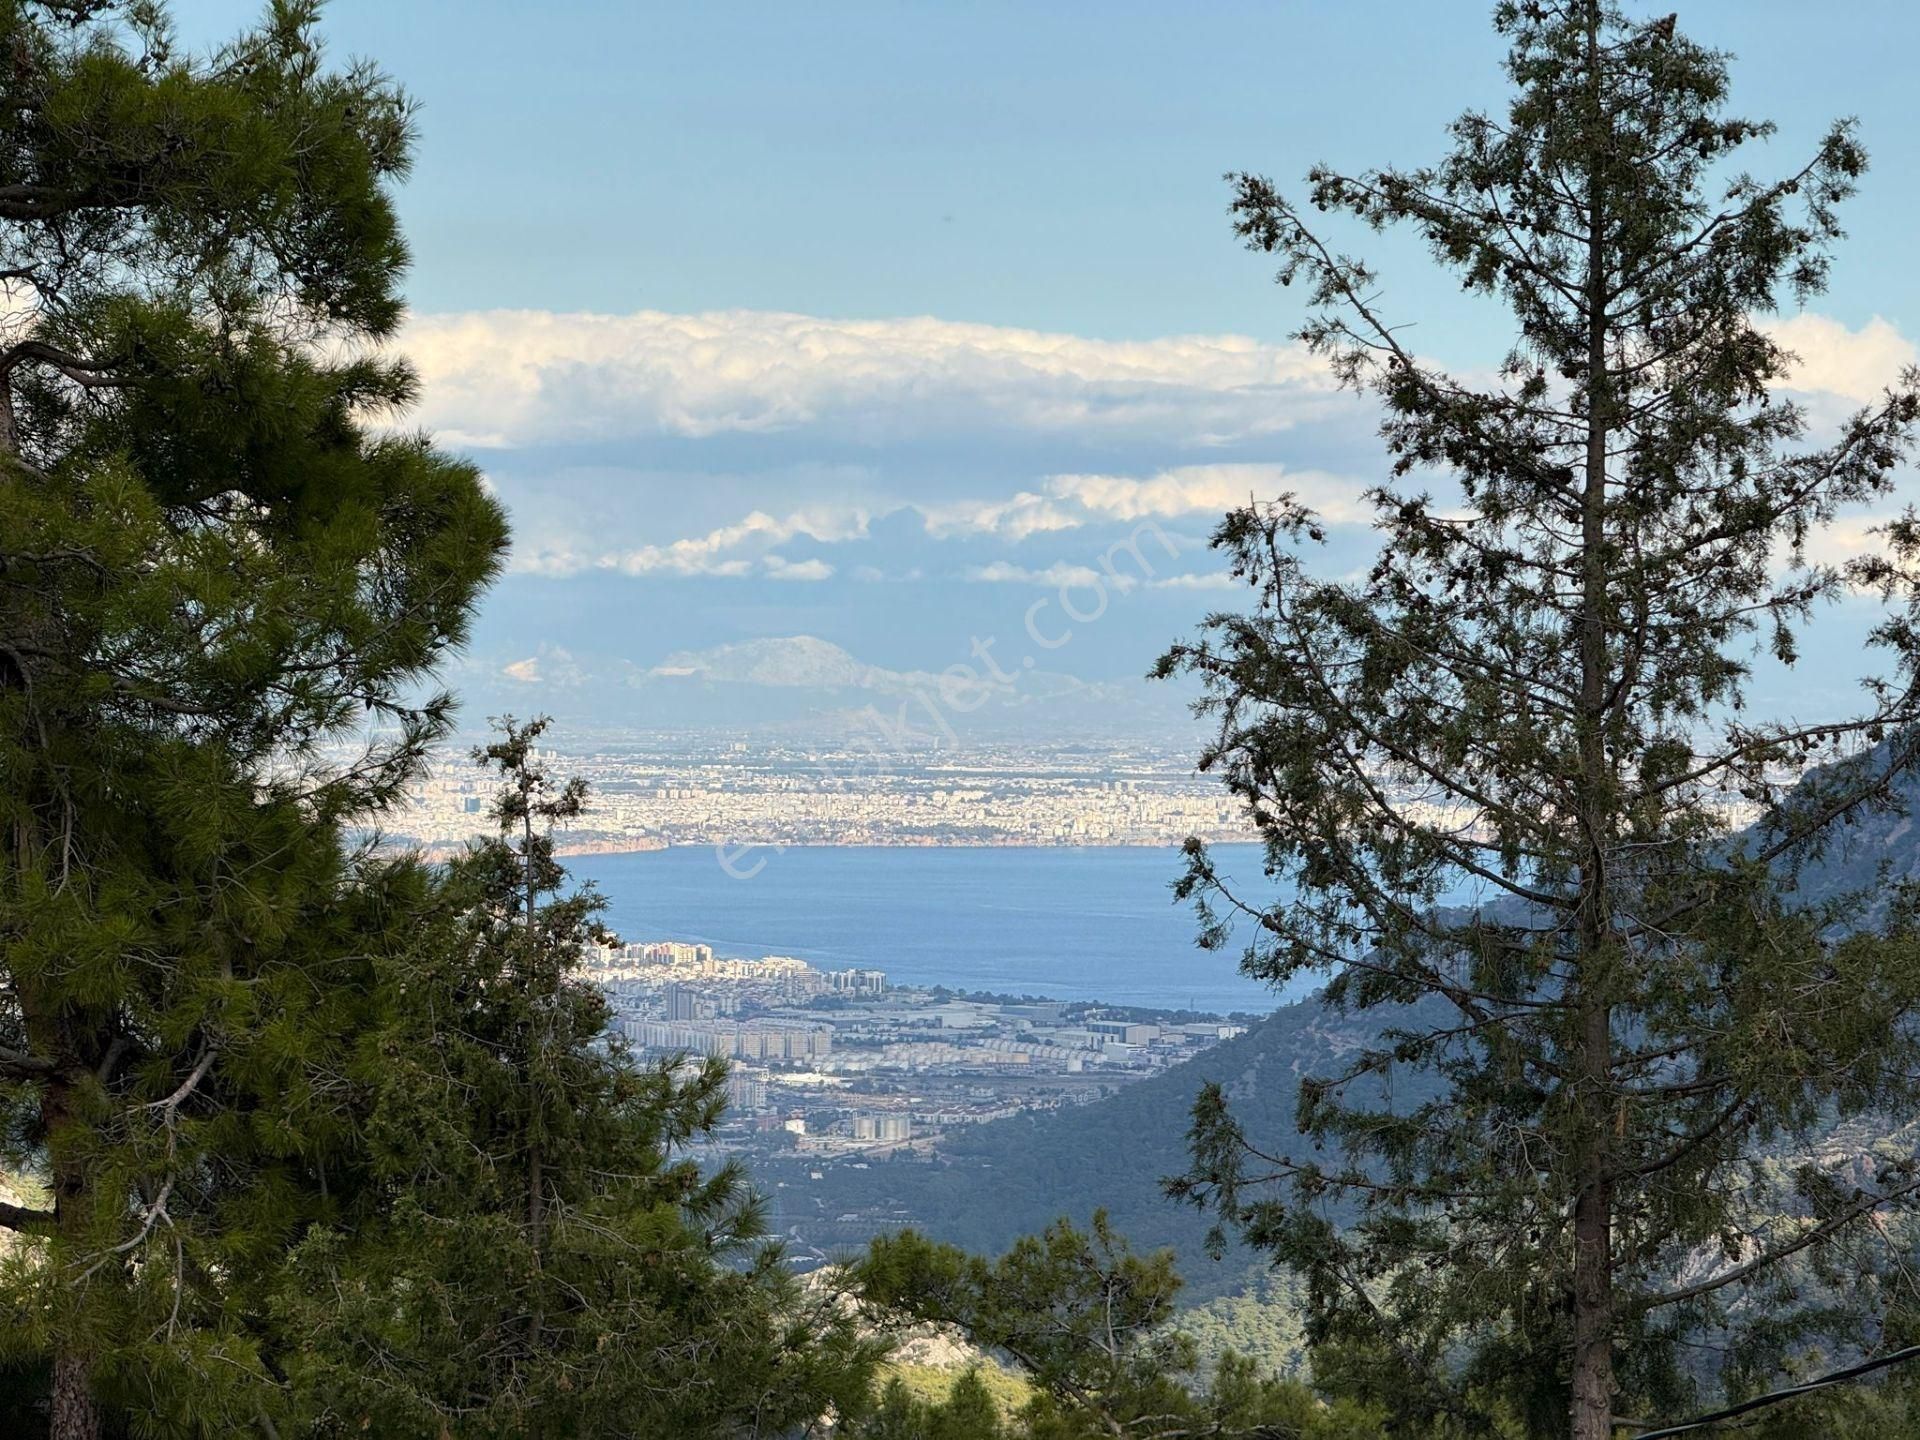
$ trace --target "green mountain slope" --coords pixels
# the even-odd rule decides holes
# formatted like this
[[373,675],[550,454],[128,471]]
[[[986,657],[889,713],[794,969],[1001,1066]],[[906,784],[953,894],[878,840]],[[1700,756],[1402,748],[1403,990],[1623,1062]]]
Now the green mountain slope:
[[1312,999],[1283,1007],[1255,1027],[1194,1059],[1088,1105],[994,1122],[955,1136],[935,1162],[903,1159],[865,1163],[777,1162],[757,1167],[762,1184],[773,1192],[780,1228],[828,1252],[857,1245],[877,1231],[911,1224],[944,1241],[993,1252],[1065,1213],[1084,1220],[1093,1208],[1105,1207],[1121,1231],[1143,1248],[1174,1246],[1188,1280],[1190,1301],[1240,1291],[1252,1257],[1238,1251],[1215,1263],[1204,1254],[1208,1218],[1163,1196],[1161,1180],[1186,1168],[1187,1119],[1195,1096],[1208,1080],[1225,1084],[1251,1134],[1290,1135],[1300,1076],[1326,1070],[1385,1024],[1383,1016],[1343,1017]]

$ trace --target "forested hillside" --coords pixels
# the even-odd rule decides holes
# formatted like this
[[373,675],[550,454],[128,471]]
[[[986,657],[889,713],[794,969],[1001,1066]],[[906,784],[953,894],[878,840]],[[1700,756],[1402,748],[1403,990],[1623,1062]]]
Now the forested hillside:
[[1805,858],[1794,876],[1795,893],[1802,903],[1816,904],[1839,900],[1856,900],[1853,922],[1861,926],[1878,922],[1899,882],[1920,879],[1920,818],[1913,811],[1920,798],[1920,779],[1910,772],[1893,782],[1897,803],[1887,809],[1857,813],[1827,836],[1825,849]]

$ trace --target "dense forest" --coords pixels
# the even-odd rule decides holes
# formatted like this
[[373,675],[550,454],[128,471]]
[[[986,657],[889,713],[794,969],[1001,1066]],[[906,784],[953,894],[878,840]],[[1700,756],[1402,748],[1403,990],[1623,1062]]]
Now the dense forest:
[[[1823,560],[1820,533],[1894,497],[1920,423],[1920,372],[1822,434],[1783,390],[1792,362],[1761,321],[1822,289],[1867,154],[1846,123],[1774,179],[1737,168],[1769,126],[1728,112],[1729,57],[1602,0],[1502,0],[1505,107],[1459,118],[1432,167],[1309,175],[1299,196],[1250,171],[1230,177],[1233,229],[1305,302],[1299,338],[1333,379],[1376,406],[1385,473],[1369,493],[1371,567],[1322,566],[1323,521],[1293,495],[1257,497],[1218,522],[1236,597],[1157,667],[1196,685],[1209,740],[1195,760],[1245,811],[1283,901],[1235,889],[1196,840],[1179,884],[1205,946],[1242,945],[1249,976],[1325,986],[1186,1066],[1078,1110],[983,1127],[927,1162],[835,1172],[820,1199],[891,1205],[908,1223],[805,1278],[771,1239],[763,1176],[692,1158],[725,1109],[725,1065],[620,1046],[582,955],[606,936],[600,896],[571,882],[554,841],[593,798],[541,759],[545,721],[501,718],[470,758],[492,791],[488,837],[441,864],[376,843],[383,817],[453,744],[457,698],[439,688],[510,548],[508,518],[474,464],[407,425],[420,382],[395,345],[409,256],[394,204],[417,138],[412,102],[375,64],[330,60],[313,0],[282,0],[225,48],[187,51],[158,0],[0,0],[0,1034],[1,1430],[16,1436],[905,1437],[1613,1440],[1735,1418],[1758,1435],[1917,1436],[1920,926],[1905,805],[1920,756],[1920,518],[1888,519],[1874,548]],[[1458,377],[1416,351],[1347,238],[1403,229],[1511,330],[1504,364]],[[1757,660],[1791,667],[1815,609],[1848,596],[1881,606],[1859,710],[1770,719],[1743,709]],[[1467,876],[1484,900],[1442,905]]]

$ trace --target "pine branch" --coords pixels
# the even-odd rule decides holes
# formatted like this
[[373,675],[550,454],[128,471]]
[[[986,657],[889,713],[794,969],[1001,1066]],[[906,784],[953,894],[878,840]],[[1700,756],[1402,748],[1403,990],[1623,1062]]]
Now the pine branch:
[[1850,1224],[1920,1191],[1920,1178],[1887,1192],[1861,1195],[1848,1205],[1804,1231],[1792,1241],[1700,1282],[1653,1295],[1637,1297],[1628,1302],[1627,1308],[1636,1313],[1643,1313],[1695,1299],[1749,1278],[1831,1238]]
[[0,1077],[13,1080],[35,1080],[45,1078],[57,1072],[59,1068],[58,1062],[48,1057],[35,1055],[0,1046]]
[[42,341],[32,339],[17,343],[0,353],[0,383],[6,382],[21,365],[30,363],[48,366],[75,383],[90,388],[120,387],[128,382],[113,377],[108,373],[120,362],[88,360]]
[[19,1233],[41,1235],[52,1233],[57,1224],[58,1217],[54,1211],[28,1208],[0,1201],[0,1227]]

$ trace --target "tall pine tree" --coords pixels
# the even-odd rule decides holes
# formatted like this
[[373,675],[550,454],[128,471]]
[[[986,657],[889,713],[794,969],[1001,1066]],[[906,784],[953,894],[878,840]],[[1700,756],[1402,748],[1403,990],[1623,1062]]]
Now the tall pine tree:
[[415,933],[376,962],[377,1023],[363,1027],[343,1072],[358,1144],[339,1180],[350,1191],[331,1220],[303,1235],[269,1300],[273,1345],[291,1376],[285,1428],[319,1434],[598,1437],[776,1437],[862,1411],[881,1350],[828,1288],[804,1289],[763,1234],[762,1208],[736,1162],[703,1167],[687,1151],[713,1128],[726,1100],[724,1062],[637,1061],[609,1037],[611,1014],[603,992],[579,972],[586,947],[605,939],[595,892],[569,884],[551,833],[582,813],[585,786],[551,779],[534,754],[545,723],[505,721],[498,739],[475,754],[500,783],[493,816],[500,830],[436,873],[402,862],[373,885]]
[[[1355,578],[1319,579],[1306,557],[1322,523],[1290,497],[1230,515],[1216,540],[1256,594],[1249,613],[1219,615],[1160,667],[1199,676],[1220,730],[1202,760],[1244,800],[1285,898],[1239,893],[1196,847],[1184,889],[1202,900],[1215,944],[1237,914],[1255,926],[1246,968],[1276,982],[1325,970],[1329,1004],[1381,1012],[1385,1039],[1302,1086],[1297,1139],[1246,1136],[1217,1088],[1196,1106],[1193,1172],[1176,1187],[1309,1278],[1320,1352],[1401,1405],[1488,1434],[1502,1392],[1535,1434],[1566,1423],[1576,1440],[1607,1440],[1617,1415],[1681,1406],[1713,1345],[1732,1359],[1729,1384],[1758,1383],[1781,1353],[1822,1343],[1875,1344],[1873,1265],[1861,1242],[1920,1194],[1920,1169],[1906,1144],[1836,1163],[1789,1162],[1833,1117],[1909,1101],[1918,954],[1903,918],[1888,937],[1836,938],[1847,908],[1797,909],[1783,890],[1794,864],[1915,764],[1920,527],[1909,514],[1884,526],[1879,549],[1836,563],[1816,542],[1844,509],[1886,501],[1920,415],[1920,376],[1910,372],[1821,445],[1781,388],[1794,363],[1763,323],[1780,302],[1821,290],[1841,204],[1867,164],[1850,126],[1838,126],[1784,179],[1750,179],[1735,154],[1772,129],[1727,114],[1728,64],[1663,21],[1634,24],[1606,0],[1532,0],[1497,7],[1513,94],[1503,113],[1463,115],[1445,160],[1426,170],[1310,173],[1304,204],[1254,174],[1235,179],[1238,232],[1305,289],[1313,309],[1301,336],[1349,387],[1378,398],[1392,477],[1370,492],[1378,558]],[[1514,347],[1489,381],[1449,375],[1385,312],[1377,275],[1318,229],[1321,213],[1413,230],[1470,291],[1505,303]],[[1864,592],[1886,601],[1871,639],[1886,661],[1857,712],[1825,719],[1748,714],[1742,701],[1758,664],[1792,665],[1815,608]],[[1394,1076],[1414,1066],[1442,1082],[1432,1103],[1394,1102]]]
[[[9,1166],[46,1180],[45,1202],[0,1207],[0,1223],[24,1238],[8,1251],[3,1348],[15,1359],[51,1356],[51,1428],[58,1440],[91,1440],[107,1404],[224,1434],[263,1415],[251,1388],[276,1382],[237,1295],[299,1225],[326,1212],[336,1099],[311,1087],[360,993],[335,981],[362,939],[338,830],[390,799],[446,724],[447,702],[422,691],[436,661],[458,642],[505,545],[503,520],[472,468],[387,425],[414,395],[409,370],[368,350],[395,329],[405,254],[388,193],[409,160],[408,103],[376,70],[327,66],[306,0],[277,2],[259,27],[208,57],[177,51],[159,4],[0,0],[0,647],[0,1061]],[[328,763],[331,743],[371,716],[387,737],[347,763]]]

